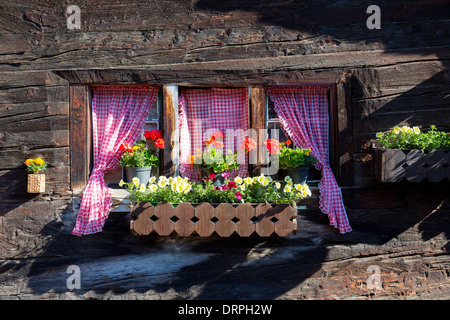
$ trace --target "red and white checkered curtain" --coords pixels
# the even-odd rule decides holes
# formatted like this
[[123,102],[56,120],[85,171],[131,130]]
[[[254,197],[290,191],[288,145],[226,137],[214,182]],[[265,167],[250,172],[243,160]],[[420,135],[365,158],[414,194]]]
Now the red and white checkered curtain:
[[328,100],[327,95],[328,87],[320,86],[291,86],[287,87],[271,87],[267,88],[268,95],[274,103],[274,109],[282,123],[283,128],[290,138],[295,144],[304,148],[310,148],[313,155],[319,160],[315,167],[322,171],[322,176],[319,186],[320,193],[319,206],[322,212],[328,215],[331,225],[339,229],[342,234],[352,230],[349,224],[345,208],[343,203],[341,191],[337,183],[329,164],[329,129]]
[[180,127],[180,165],[179,169],[180,175],[188,177],[191,181],[198,181],[202,179],[201,171],[197,165],[190,164],[189,157],[203,151],[205,146],[204,142],[211,137],[216,130],[219,130],[225,134],[223,151],[226,152],[229,150],[238,151],[238,163],[240,163],[240,168],[231,172],[230,177],[241,176],[247,176],[248,172],[247,155],[240,150],[240,142],[244,139],[247,134],[248,126],[248,90],[245,88],[211,88],[203,89],[181,88],[179,96],[180,117],[179,121]]
[[94,160],[94,166],[88,183],[83,192],[83,196],[75,226],[71,234],[79,236],[101,232],[112,204],[111,197],[112,189],[107,187],[104,177],[105,172],[116,170],[120,164],[120,157],[119,146],[123,143],[133,144],[138,137],[143,127],[147,115],[151,107],[156,100],[159,88],[155,87],[133,87],[108,86],[104,87],[97,87],[93,89],[92,112],[93,146]]

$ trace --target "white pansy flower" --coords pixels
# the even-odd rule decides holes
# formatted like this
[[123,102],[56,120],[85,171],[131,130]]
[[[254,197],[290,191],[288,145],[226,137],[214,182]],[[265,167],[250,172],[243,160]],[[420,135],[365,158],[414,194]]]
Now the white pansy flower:
[[292,186],[288,184],[288,185],[285,186],[283,191],[288,193],[292,191]]
[[276,188],[279,189],[281,188],[281,183],[280,182],[276,182],[275,185]]
[[146,186],[142,183],[140,186],[139,191],[142,192],[146,191]]
[[124,184],[124,181],[122,180],[120,180],[119,185],[121,188]]
[[261,183],[263,187],[264,186],[265,187],[269,185],[269,180],[268,179],[264,179]]
[[242,178],[238,176],[238,178],[237,176],[234,180],[236,184],[242,184],[243,183],[243,179]]
[[393,131],[395,134],[399,134],[401,131],[401,129],[397,126],[395,126],[393,130]]
[[138,177],[134,177],[133,179],[132,177],[132,181],[133,183],[136,187],[139,186],[140,182],[139,178]]
[[149,187],[149,189],[151,192],[155,192],[158,188],[159,187],[155,184],[151,184]]
[[240,186],[239,184],[239,187],[241,191],[245,191],[246,187],[245,184],[241,184]]
[[150,177],[149,182],[149,183],[153,184],[156,180],[156,178],[157,177],[154,176]]
[[419,127],[415,126],[414,125],[413,130],[415,134],[419,134],[421,132]]
[[295,184],[294,186],[295,190],[300,191],[302,190],[302,185],[300,184]]

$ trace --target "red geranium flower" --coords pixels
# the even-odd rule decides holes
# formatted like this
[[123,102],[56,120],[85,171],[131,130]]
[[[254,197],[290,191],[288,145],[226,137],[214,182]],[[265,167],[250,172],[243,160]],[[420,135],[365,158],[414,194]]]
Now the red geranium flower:
[[148,141],[150,138],[151,140],[155,140],[155,141],[162,138],[162,134],[160,130],[156,129],[153,130],[144,132],[144,135]]
[[217,130],[213,135],[214,138],[215,136],[215,139],[219,139],[219,137],[221,141],[222,140],[224,139],[224,134],[219,130]]
[[242,140],[240,148],[246,152],[247,152],[256,148],[256,143],[253,138],[247,137],[246,138]]
[[154,145],[159,148],[162,149],[164,149],[165,145],[165,143],[164,139],[160,138],[158,139],[157,139]]
[[211,144],[215,141],[215,137],[213,135],[210,139],[206,140],[205,145],[207,146]]
[[288,139],[285,143],[285,144],[289,146],[291,144],[291,140]]
[[132,146],[128,143],[123,143],[119,146],[119,150],[123,152],[128,151],[126,152],[131,151],[132,151]]
[[214,147],[217,148],[222,148],[224,147],[224,143],[220,141],[215,141],[214,143]]
[[266,139],[264,143],[266,146],[270,154],[278,154],[280,150],[281,146],[279,142],[275,139]]

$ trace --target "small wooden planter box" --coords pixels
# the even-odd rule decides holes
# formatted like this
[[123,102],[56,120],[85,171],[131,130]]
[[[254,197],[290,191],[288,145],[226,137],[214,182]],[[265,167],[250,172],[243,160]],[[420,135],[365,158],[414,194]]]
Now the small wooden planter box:
[[45,192],[45,174],[28,174],[27,185],[27,193],[41,193]]
[[399,182],[405,179],[410,182],[420,182],[426,180],[430,182],[440,182],[446,179],[450,181],[450,150],[433,150],[424,154],[420,150],[384,149],[373,148],[372,159],[373,171],[379,181],[386,182]]
[[215,233],[221,237],[228,237],[235,233],[242,237],[247,237],[255,233],[262,237],[268,237],[274,234],[282,237],[297,232],[297,207],[287,204],[278,204],[274,205],[262,203],[258,204],[251,204],[247,203],[235,204],[224,203],[218,204],[203,203],[199,204],[182,203],[174,207],[169,203],[160,203],[155,206],[148,202],[141,202],[131,207],[131,222],[130,227],[133,234],[140,235],[146,235],[155,234],[161,236],[168,236],[174,232],[180,236],[186,236],[197,235],[201,237],[208,237]]

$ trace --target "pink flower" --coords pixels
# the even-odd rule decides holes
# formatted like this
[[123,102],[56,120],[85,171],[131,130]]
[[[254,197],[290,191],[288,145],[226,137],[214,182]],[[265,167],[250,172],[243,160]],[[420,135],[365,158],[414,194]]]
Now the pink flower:
[[230,175],[230,173],[224,172],[220,175],[224,178],[228,178]]
[[242,196],[242,194],[238,192],[236,192],[235,195],[238,200],[241,200]]
[[213,173],[210,173],[209,175],[209,179],[212,180],[217,176]]
[[228,188],[233,189],[233,188],[237,188],[237,186],[235,182],[233,181],[229,181],[228,184]]

